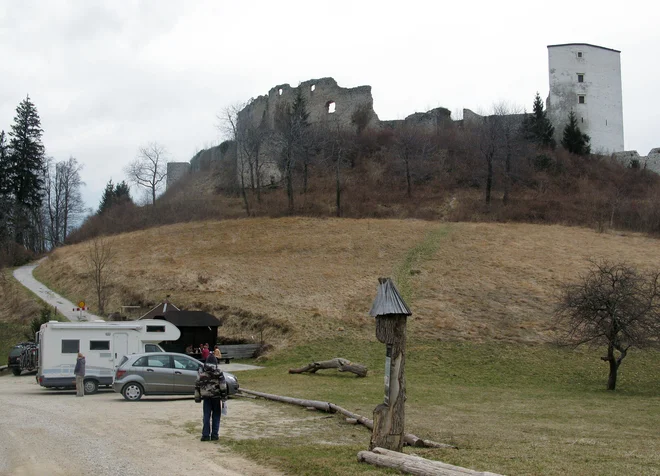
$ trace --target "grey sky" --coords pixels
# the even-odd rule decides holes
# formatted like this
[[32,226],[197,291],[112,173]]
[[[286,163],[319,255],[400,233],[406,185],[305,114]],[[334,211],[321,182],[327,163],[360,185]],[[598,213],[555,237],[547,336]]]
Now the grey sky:
[[660,77],[660,30],[657,26],[659,3],[647,1],[608,2],[601,0],[539,2],[533,1],[430,1],[340,0],[328,1],[120,0],[0,0],[0,129],[10,129],[17,104],[29,93],[40,113],[47,153],[59,161],[74,155],[83,165],[85,205],[96,210],[105,182],[125,179],[123,167],[135,157],[138,147],[157,140],[169,149],[169,160],[186,161],[198,150],[216,144],[220,138],[215,117],[225,107],[266,93],[272,86],[332,75],[343,88],[371,84],[375,110],[381,119],[394,119],[437,106],[458,109],[488,110],[495,102],[505,101],[530,110],[536,90],[545,99],[548,93],[547,48],[549,44],[584,42],[621,50],[625,146],[646,155],[651,147],[660,147],[660,97],[656,92]]

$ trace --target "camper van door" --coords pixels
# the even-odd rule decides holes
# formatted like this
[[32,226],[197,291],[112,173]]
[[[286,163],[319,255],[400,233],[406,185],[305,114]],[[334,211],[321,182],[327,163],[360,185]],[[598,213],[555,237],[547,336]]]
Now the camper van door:
[[114,367],[118,366],[121,360],[124,356],[128,354],[128,333],[115,333],[113,336],[114,363]]

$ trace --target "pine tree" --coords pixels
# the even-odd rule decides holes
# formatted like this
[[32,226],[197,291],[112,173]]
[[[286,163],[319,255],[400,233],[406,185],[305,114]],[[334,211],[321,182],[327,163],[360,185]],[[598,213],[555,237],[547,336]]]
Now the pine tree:
[[586,155],[590,154],[590,137],[581,131],[578,125],[577,117],[572,110],[569,114],[569,122],[565,127],[563,133],[563,138],[561,143],[564,148],[570,152],[579,155]]
[[114,200],[114,196],[113,194],[114,190],[114,186],[111,178],[107,184],[103,192],[101,200],[99,205],[98,214],[101,215],[112,207]]
[[114,206],[126,203],[132,203],[132,199],[130,195],[130,189],[127,183],[124,181],[118,184],[114,185],[110,179],[105,188],[99,205],[98,214],[102,214]]
[[41,206],[43,197],[44,185],[45,150],[41,140],[43,132],[36,107],[28,96],[17,107],[13,125],[9,134],[11,138],[9,143],[10,153],[8,173],[9,188],[14,202],[14,226],[15,242],[37,252],[40,248],[40,239],[38,233]]
[[554,128],[547,116],[547,112],[544,108],[543,101],[537,91],[534,102],[532,114],[526,115],[523,124],[523,134],[526,139],[543,147],[549,147],[554,148],[556,144],[553,137],[554,133]]
[[26,207],[30,210],[38,210],[41,205],[43,194],[43,173],[45,160],[44,156],[45,150],[41,140],[43,132],[36,107],[28,96],[19,105],[16,110],[17,114],[11,127],[9,146],[11,150],[10,168],[9,170],[11,189],[18,204]]

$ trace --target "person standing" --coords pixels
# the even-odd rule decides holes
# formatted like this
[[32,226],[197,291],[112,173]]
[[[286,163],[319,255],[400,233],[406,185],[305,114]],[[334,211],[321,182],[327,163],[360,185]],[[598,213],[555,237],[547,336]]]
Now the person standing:
[[222,372],[218,367],[216,357],[212,354],[208,356],[202,372],[198,375],[195,387],[195,402],[203,402],[203,420],[201,441],[214,441],[219,439],[219,430],[222,408],[227,397],[228,393],[227,385]]
[[222,355],[218,345],[216,345],[214,349],[214,350],[213,354],[218,362],[219,363],[221,359]]
[[205,362],[208,357],[210,353],[209,346],[208,344],[204,344],[204,345],[201,352],[202,361],[204,361]]
[[85,358],[83,354],[79,352],[77,356],[76,364],[74,370],[75,379],[76,385],[76,397],[84,397],[84,386],[85,366],[86,362]]

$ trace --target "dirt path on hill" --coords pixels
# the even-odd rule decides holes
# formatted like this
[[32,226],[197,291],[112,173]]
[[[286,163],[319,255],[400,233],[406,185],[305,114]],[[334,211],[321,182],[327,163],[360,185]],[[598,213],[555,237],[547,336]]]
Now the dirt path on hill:
[[33,270],[40,264],[42,260],[25,265],[14,270],[13,275],[23,286],[27,288],[48,304],[56,308],[58,312],[71,321],[77,321],[81,320],[85,321],[98,319],[102,318],[86,311],[75,311],[77,305],[66,299],[48,288],[33,277]]
[[106,390],[77,399],[72,391],[58,391],[43,389],[37,385],[32,374],[19,377],[6,375],[0,378],[0,474],[13,476],[50,474],[64,476],[84,474],[138,476],[157,474],[187,475],[192,474],[231,476],[256,475],[279,475],[278,471],[260,466],[231,452],[223,443],[224,438],[259,437],[251,434],[250,427],[258,427],[259,433],[268,434],[270,428],[276,432],[282,429],[277,413],[246,399],[231,399],[228,405],[229,414],[221,420],[220,442],[200,442],[201,424],[201,407],[190,398],[146,398],[139,402],[127,402],[118,394]]

